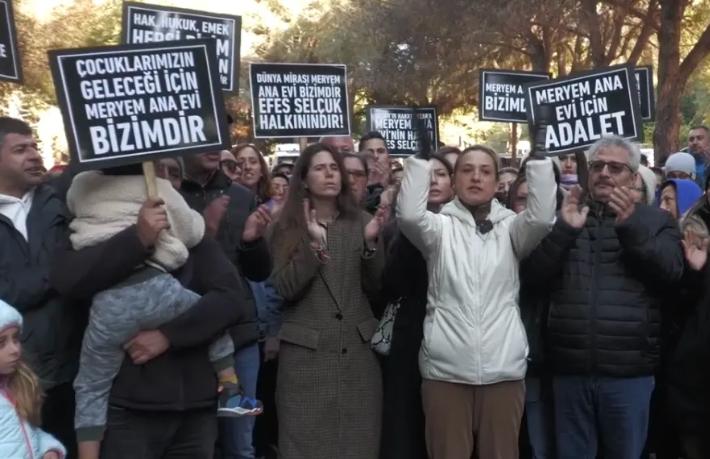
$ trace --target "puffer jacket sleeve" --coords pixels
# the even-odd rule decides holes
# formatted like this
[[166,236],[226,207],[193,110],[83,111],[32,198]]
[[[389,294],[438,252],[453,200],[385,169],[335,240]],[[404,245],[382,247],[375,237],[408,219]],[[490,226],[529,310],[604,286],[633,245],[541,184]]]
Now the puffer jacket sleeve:
[[526,209],[515,217],[510,227],[510,235],[517,258],[521,260],[531,253],[540,242],[550,231],[554,223],[556,203],[556,186],[551,158],[545,158],[540,160],[529,161],[526,166],[526,176],[529,192]]
[[684,257],[681,242],[681,235],[677,224],[669,214],[658,209],[639,205],[634,212],[627,220],[616,226],[616,232],[623,249],[625,258],[642,272],[649,279],[667,284],[680,281],[684,271]]
[[582,228],[574,228],[567,224],[562,218],[558,218],[551,231],[532,252],[528,257],[521,261],[521,276],[529,286],[545,290],[553,279],[557,278],[562,268],[564,260],[577,239],[582,232]]
[[405,162],[405,173],[397,203],[397,219],[401,232],[425,255],[431,252],[433,248],[437,246],[441,238],[441,216],[427,211],[427,203],[430,185],[431,166],[429,161],[410,156]]
[[60,458],[66,458],[66,450],[62,444],[54,437],[48,433],[36,427],[32,427],[35,440],[36,441],[35,448],[37,455],[34,457],[41,458],[50,451],[54,451],[58,453]]

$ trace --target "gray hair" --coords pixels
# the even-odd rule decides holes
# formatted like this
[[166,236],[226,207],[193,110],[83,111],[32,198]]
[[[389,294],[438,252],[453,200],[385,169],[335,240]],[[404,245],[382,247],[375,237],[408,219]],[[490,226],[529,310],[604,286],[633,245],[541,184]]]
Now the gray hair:
[[633,172],[637,172],[640,164],[641,156],[641,152],[636,144],[618,136],[611,135],[603,137],[595,142],[588,150],[587,154],[589,161],[594,161],[600,151],[609,148],[620,148],[626,151],[629,156],[629,166]]

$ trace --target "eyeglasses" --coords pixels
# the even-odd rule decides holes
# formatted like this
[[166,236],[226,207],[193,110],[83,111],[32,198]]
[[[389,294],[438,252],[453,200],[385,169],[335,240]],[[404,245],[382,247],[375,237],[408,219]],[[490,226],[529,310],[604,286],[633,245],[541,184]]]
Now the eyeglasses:
[[239,163],[237,161],[228,159],[220,161],[220,165],[222,169],[225,169],[231,173],[236,173],[239,167]]
[[594,173],[601,173],[606,166],[610,174],[613,175],[620,175],[626,168],[631,172],[633,172],[631,168],[628,164],[616,162],[613,161],[609,162],[599,160],[597,161],[593,161],[589,163],[589,170]]

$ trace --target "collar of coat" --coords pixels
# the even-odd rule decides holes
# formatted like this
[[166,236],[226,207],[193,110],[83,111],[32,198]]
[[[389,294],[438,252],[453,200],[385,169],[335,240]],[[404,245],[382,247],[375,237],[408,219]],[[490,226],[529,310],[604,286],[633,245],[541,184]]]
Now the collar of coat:
[[[443,207],[440,214],[454,217],[471,226],[476,227],[476,223],[473,215],[467,207],[460,201],[458,197],[455,197],[454,199]],[[494,226],[501,221],[515,215],[513,211],[508,209],[503,206],[494,198],[491,203],[491,209],[487,219],[491,221]]]

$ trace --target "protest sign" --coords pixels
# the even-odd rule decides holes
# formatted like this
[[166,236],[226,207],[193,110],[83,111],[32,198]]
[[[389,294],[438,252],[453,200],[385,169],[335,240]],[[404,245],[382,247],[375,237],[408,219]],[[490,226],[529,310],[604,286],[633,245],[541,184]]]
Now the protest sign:
[[130,2],[126,2],[123,7],[122,24],[122,33],[123,43],[133,44],[207,38],[214,40],[218,65],[220,84],[224,91],[237,91],[239,82],[241,17],[237,16],[211,13],[179,8]]
[[532,72],[491,70],[481,69],[479,83],[480,88],[479,121],[494,121],[520,123],[527,121],[526,108],[526,99],[524,89],[524,84],[549,80],[549,74]]
[[367,109],[366,125],[368,131],[379,131],[385,139],[389,153],[393,156],[407,156],[418,153],[421,149],[420,144],[419,134],[415,117],[422,121],[430,146],[430,151],[436,151],[438,147],[438,120],[435,107],[412,108],[408,107],[388,107],[372,106]]
[[163,43],[49,51],[50,63],[70,149],[74,161],[79,168],[99,168],[145,161],[165,156],[173,156],[220,150],[230,147],[230,141],[226,127],[223,103],[214,53],[214,43],[211,39]]
[[21,65],[17,45],[17,38],[15,26],[13,9],[11,0],[0,0],[0,80],[14,81],[19,83],[22,79]]
[[551,154],[557,154],[574,150],[588,146],[605,135],[616,135],[629,139],[640,139],[642,135],[642,127],[638,105],[638,95],[632,68],[628,66],[617,66],[555,80],[528,84],[525,88],[528,106],[528,119],[531,132],[533,132],[542,106],[546,105],[550,106],[552,115],[546,136],[546,147]]
[[636,82],[639,96],[639,103],[641,118],[645,121],[653,121],[655,117],[655,95],[653,83],[653,74],[651,66],[643,66],[641,67],[635,67],[634,73],[636,78]]
[[264,63],[250,65],[250,77],[255,138],[265,138],[350,135],[350,121],[345,66],[338,64],[295,64]]

